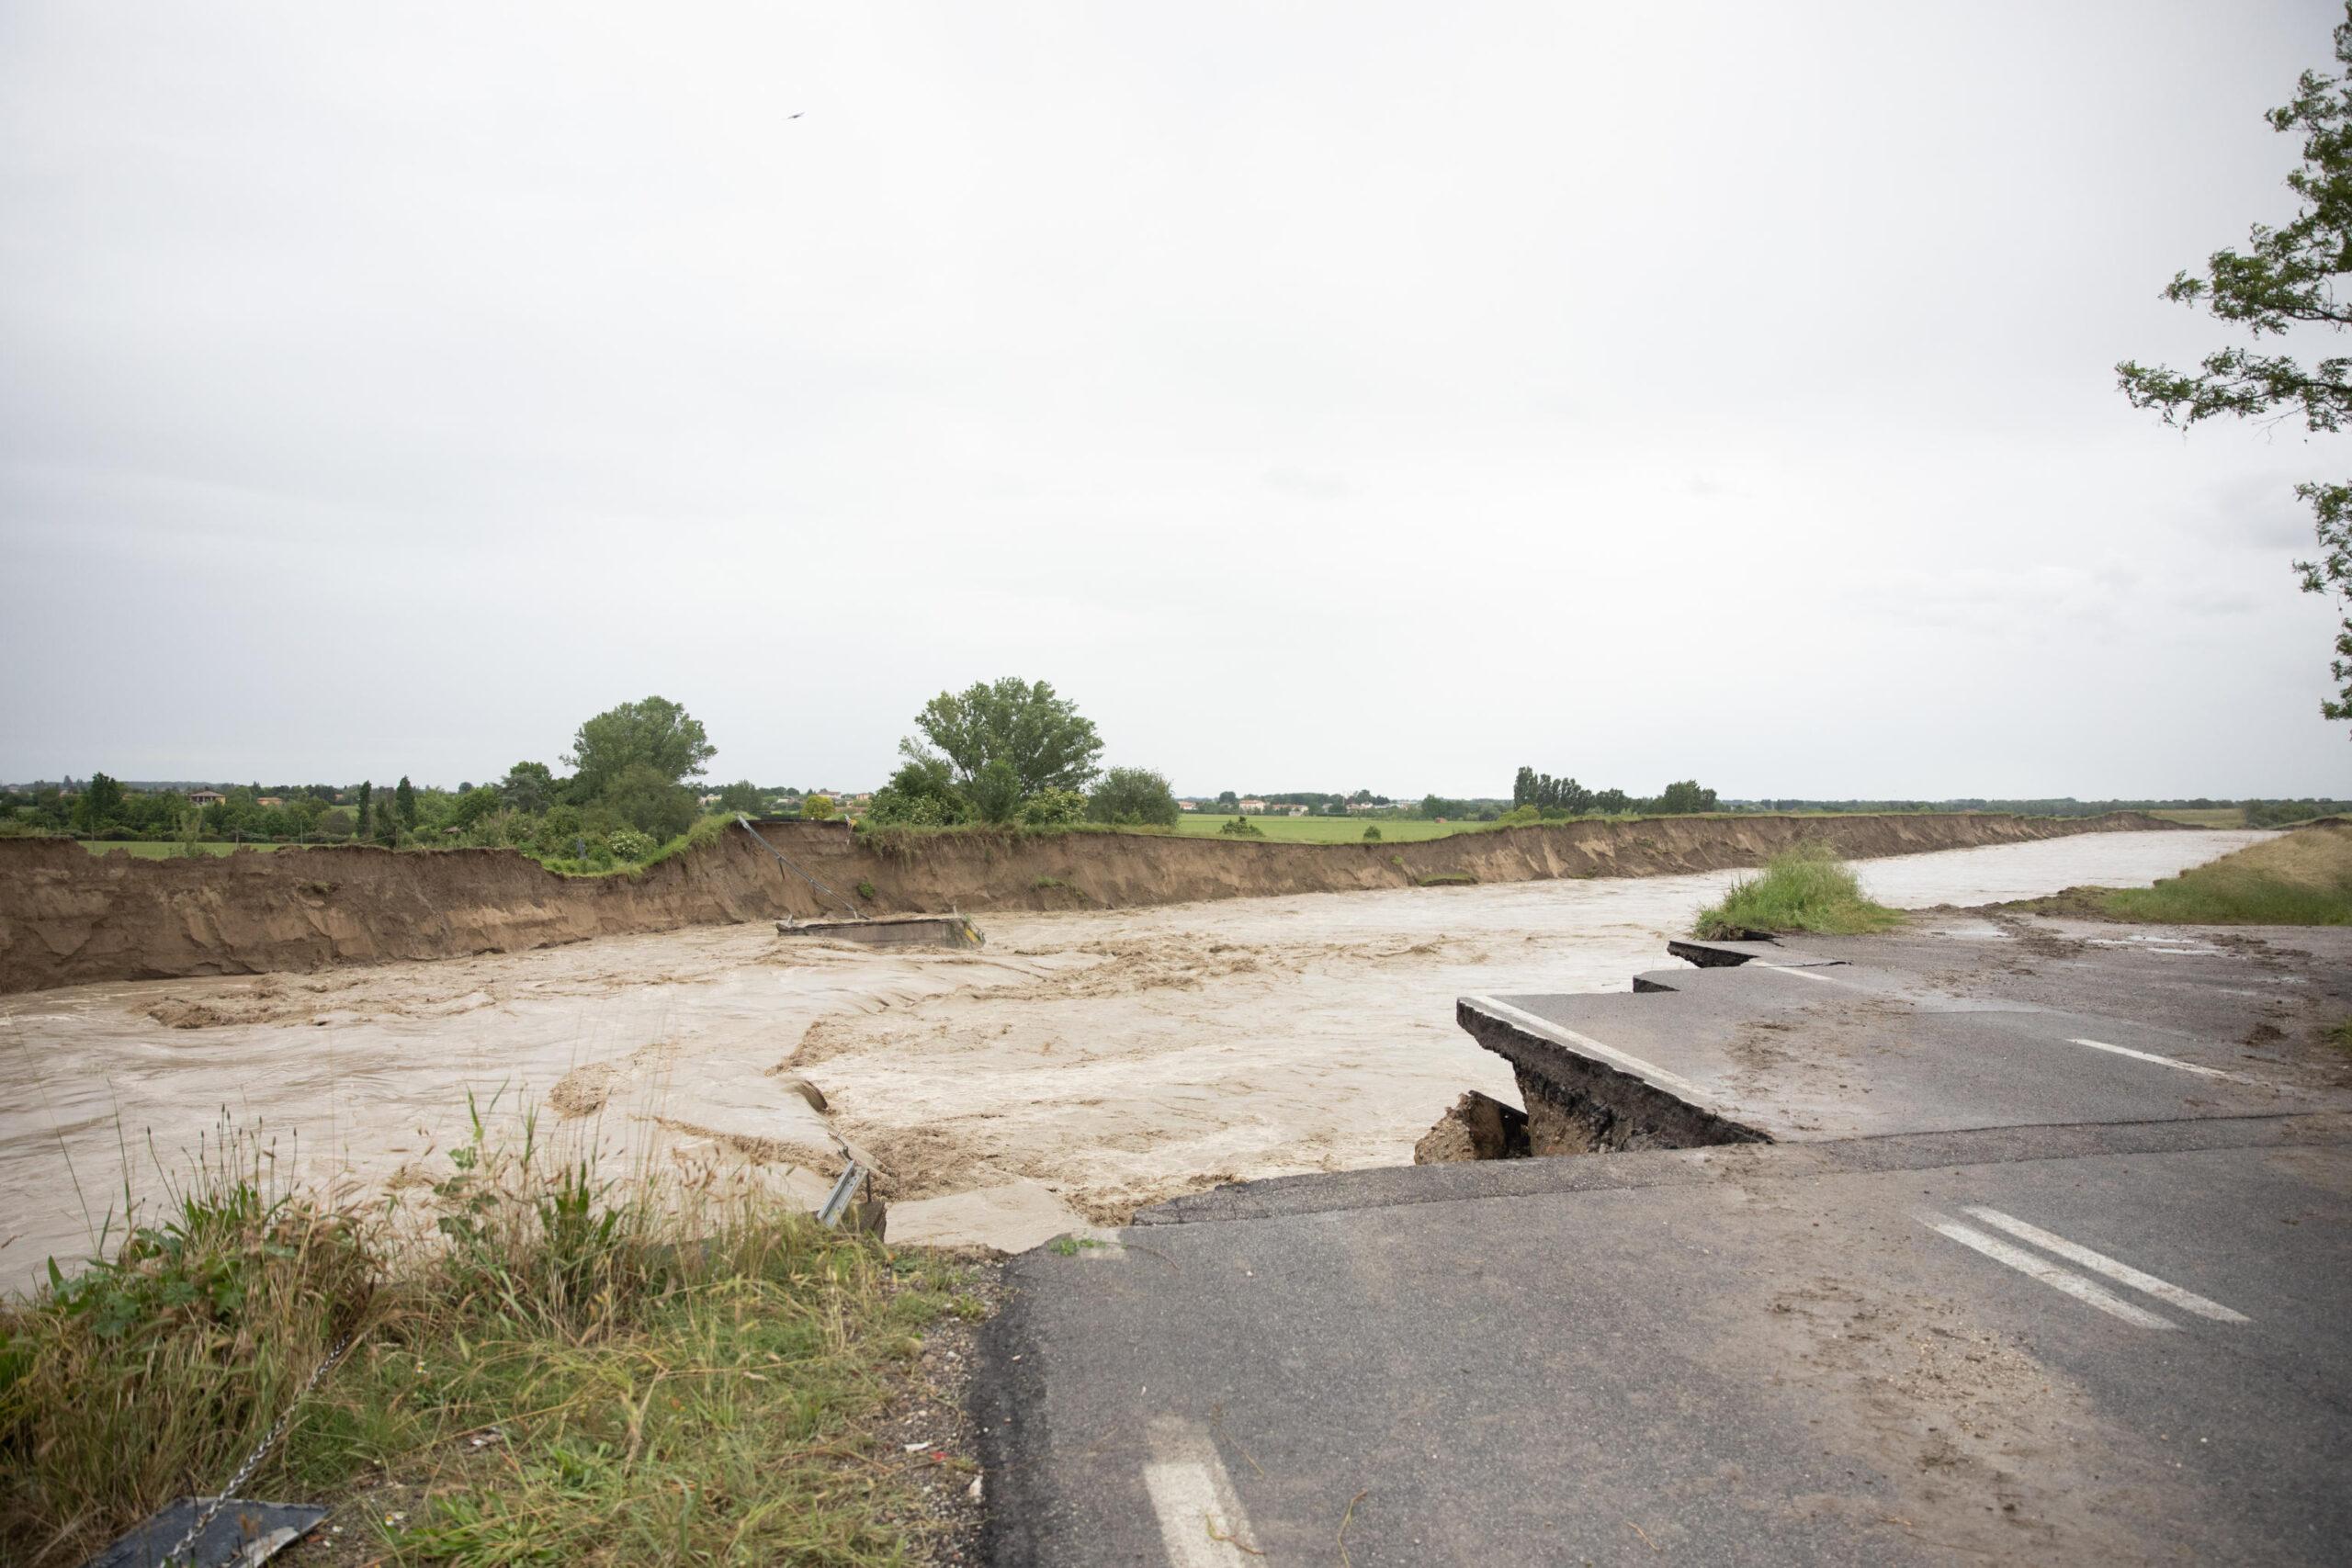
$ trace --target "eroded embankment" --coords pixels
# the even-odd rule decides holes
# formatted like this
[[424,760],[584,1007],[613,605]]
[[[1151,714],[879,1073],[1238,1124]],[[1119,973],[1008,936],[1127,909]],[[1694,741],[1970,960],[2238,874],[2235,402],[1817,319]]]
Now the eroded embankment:
[[[187,861],[96,855],[63,840],[0,840],[0,993],[103,980],[310,970],[336,964],[517,951],[615,934],[839,911],[741,831],[630,876],[560,877],[513,851],[469,850],[396,853],[368,847],[299,849]],[[1122,908],[1230,897],[1395,888],[1438,880],[1500,882],[1696,872],[1753,865],[1802,840],[1824,841],[1851,859],[2050,839],[2074,833],[2174,827],[2136,812],[2069,819],[1975,815],[1697,818],[1583,822],[1472,833],[1409,844],[1309,845],[1095,833],[1035,836],[953,833],[868,843],[832,825],[763,823],[760,831],[809,874],[854,897],[866,912]]]

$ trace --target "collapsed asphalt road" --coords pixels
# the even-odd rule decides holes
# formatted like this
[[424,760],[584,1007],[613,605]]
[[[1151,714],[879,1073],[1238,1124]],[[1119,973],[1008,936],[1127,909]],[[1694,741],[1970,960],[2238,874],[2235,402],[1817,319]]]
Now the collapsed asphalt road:
[[2337,1562],[2352,1527],[2343,1454],[2352,1398],[2352,1105],[2340,1063],[2298,1047],[2278,1022],[2334,1005],[2352,975],[2343,933],[2299,933],[2293,962],[2256,943],[2095,944],[2038,931],[1964,942],[1908,937],[1762,950],[1765,964],[1655,972],[1652,993],[1464,999],[1462,1016],[1482,1041],[1594,1101],[1638,1151],[1670,1121],[1737,1128],[1760,1142],[1301,1177],[1221,1190],[1148,1211],[1108,1245],[1060,1244],[1015,1258],[977,1393],[999,1564],[1458,1562]]

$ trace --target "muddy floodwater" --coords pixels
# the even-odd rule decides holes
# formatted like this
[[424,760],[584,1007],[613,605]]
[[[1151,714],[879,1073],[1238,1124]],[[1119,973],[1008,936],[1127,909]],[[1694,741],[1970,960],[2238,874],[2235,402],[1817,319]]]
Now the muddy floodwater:
[[[873,951],[780,937],[765,925],[697,929],[501,956],[286,976],[91,985],[0,999],[0,1286],[25,1286],[50,1256],[79,1258],[126,1198],[145,1205],[224,1120],[275,1149],[277,1172],[363,1200],[446,1176],[448,1150],[467,1140],[469,1090],[507,1136],[522,1106],[537,1107],[541,1136],[567,1140],[616,1177],[687,1157],[759,1161],[780,1068],[804,1073],[830,1096],[837,1127],[877,1162],[894,1207],[983,1190],[1020,1190],[1083,1220],[1114,1224],[1141,1204],[1233,1179],[1396,1164],[1465,1087],[1517,1103],[1510,1070],[1454,1027],[1452,1002],[1462,993],[1622,988],[1634,971],[1668,964],[1662,945],[1738,873],[1248,898],[1133,910],[993,916],[979,952]],[[2078,884],[2142,885],[2269,836],[2254,832],[2116,832],[1859,863],[1862,882],[1880,900],[1913,908],[2032,897]],[[999,1241],[985,1219],[934,1203],[923,1239]]]

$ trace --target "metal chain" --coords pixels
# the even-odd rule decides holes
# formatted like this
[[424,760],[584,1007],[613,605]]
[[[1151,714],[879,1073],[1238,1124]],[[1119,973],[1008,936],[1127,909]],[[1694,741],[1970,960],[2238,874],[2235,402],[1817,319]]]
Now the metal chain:
[[286,1436],[303,1400],[346,1353],[357,1336],[348,1333],[337,1340],[287,1405],[281,1416],[209,1505],[200,1509],[190,1528],[175,1546],[161,1560],[166,1567],[185,1562],[193,1563],[192,1550],[198,1539],[229,1500],[236,1495],[271,1450]]

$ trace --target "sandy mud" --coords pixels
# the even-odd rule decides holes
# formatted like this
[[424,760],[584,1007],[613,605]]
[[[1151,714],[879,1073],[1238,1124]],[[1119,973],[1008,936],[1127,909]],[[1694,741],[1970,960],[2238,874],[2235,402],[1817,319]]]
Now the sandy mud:
[[[593,1155],[609,1177],[822,1157],[776,1144],[797,1072],[822,1089],[837,1127],[881,1165],[895,1234],[1021,1246],[1077,1221],[1118,1222],[1141,1204],[1235,1179],[1410,1162],[1415,1143],[1466,1089],[1519,1103],[1509,1069],[1453,1024],[1460,993],[1623,987],[1735,873],[1247,897],[1142,909],[995,914],[978,952],[878,951],[782,936],[762,924],[619,936],[528,953],[288,975],[90,984],[0,998],[0,1284],[25,1285],[50,1255],[81,1256],[108,1213],[152,1198],[224,1119],[274,1145],[282,1177],[331,1184],[356,1200],[413,1191],[448,1173],[448,1151],[469,1137],[466,1095],[491,1103],[493,1135],[515,1135],[520,1107],[535,1107],[539,1136]],[[1908,907],[1981,904],[2086,884],[2142,884],[2266,837],[2256,833],[2110,832],[1869,862],[1857,868],[1874,897]]]

